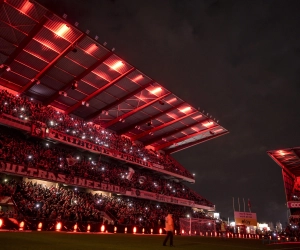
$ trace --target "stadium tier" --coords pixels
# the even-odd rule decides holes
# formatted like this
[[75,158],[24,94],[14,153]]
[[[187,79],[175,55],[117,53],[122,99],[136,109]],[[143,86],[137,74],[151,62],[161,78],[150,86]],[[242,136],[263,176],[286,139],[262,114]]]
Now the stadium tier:
[[[0,3],[0,125],[0,172],[2,180],[0,192],[0,204],[6,211],[2,210],[0,215],[20,219],[33,219],[75,221],[110,222],[128,225],[140,225],[148,228],[160,225],[166,212],[173,212],[179,231],[179,218],[184,217],[188,214],[194,217],[208,219],[206,211],[214,211],[214,205],[209,201],[186,186],[184,182],[195,183],[193,175],[170,155],[171,154],[228,133],[218,122],[181,99],[154,80],[121,58],[89,35],[48,10],[35,1],[21,0],[7,0]],[[48,230],[52,224],[48,223]]]

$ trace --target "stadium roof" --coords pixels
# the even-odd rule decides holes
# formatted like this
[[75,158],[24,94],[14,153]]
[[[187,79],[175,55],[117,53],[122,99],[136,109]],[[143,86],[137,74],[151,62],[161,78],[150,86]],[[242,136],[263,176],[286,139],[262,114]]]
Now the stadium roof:
[[207,115],[187,103],[141,71],[115,54],[112,50],[97,42],[97,38],[91,38],[87,32],[80,31],[76,25],[70,25],[65,18],[59,17],[34,1],[22,0],[2,0],[0,12],[0,84],[23,95],[31,97],[45,104],[61,109],[66,113],[100,125],[117,133],[125,135],[144,144],[153,146],[155,150],[163,150],[169,154],[223,135],[229,132]]
[[267,152],[272,159],[281,167],[291,175],[295,177],[299,177],[300,175],[300,147],[293,147],[295,148],[290,148],[277,150],[269,151]]

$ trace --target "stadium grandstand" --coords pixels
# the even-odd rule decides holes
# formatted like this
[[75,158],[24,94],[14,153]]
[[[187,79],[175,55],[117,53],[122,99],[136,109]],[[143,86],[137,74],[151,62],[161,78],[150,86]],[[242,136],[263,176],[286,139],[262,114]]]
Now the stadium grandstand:
[[86,32],[80,31],[77,26],[67,22],[66,17],[59,17],[33,0],[6,0],[0,2],[0,162],[0,209],[1,226],[38,230],[54,230],[57,223],[63,223],[63,229],[83,231],[98,231],[105,225],[105,230],[123,232],[129,227],[137,227],[139,232],[157,233],[163,226],[166,213],[173,213],[176,230],[180,230],[180,218],[188,216],[210,222],[202,224],[200,231],[216,231],[215,225],[207,212],[215,209],[214,204],[191,189],[185,183],[195,183],[194,176],[183,166],[171,156],[171,154],[229,133],[218,122],[183,100],[107,48]]
[[285,230],[287,234],[292,235],[298,237],[300,236],[300,232],[299,228],[300,224],[300,147],[293,147],[295,148],[290,148],[268,151],[268,155],[282,168],[282,173],[284,186],[286,197],[286,204],[289,211],[289,223]]

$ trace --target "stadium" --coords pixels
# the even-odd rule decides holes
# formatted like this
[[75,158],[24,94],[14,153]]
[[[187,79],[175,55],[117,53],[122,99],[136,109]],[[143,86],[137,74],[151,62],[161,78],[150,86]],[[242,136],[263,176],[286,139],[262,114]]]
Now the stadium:
[[[232,249],[234,238],[259,239],[258,235],[249,233],[221,232],[220,221],[212,217],[210,212],[216,211],[214,204],[185,184],[195,182],[194,175],[173,158],[171,154],[230,133],[212,117],[189,104],[122,58],[89,35],[89,31],[83,32],[75,25],[68,23],[65,17],[59,17],[35,1],[21,0],[6,0],[1,2],[0,17],[1,24],[0,35],[1,42],[0,53],[0,136],[0,176],[1,180],[0,199],[1,210],[0,225],[1,235],[6,239],[18,237],[21,245],[28,231],[33,237],[43,237],[45,242],[52,238],[61,237],[60,232],[76,234],[76,238],[87,237],[86,244],[96,247],[99,235],[112,243],[115,234],[122,234],[123,241],[132,240],[135,235],[149,236],[146,240],[150,246],[152,240],[160,242],[164,231],[165,216],[169,213],[174,215],[175,235],[182,235],[183,247],[190,244],[192,249],[200,244],[197,240],[183,237],[192,235],[209,237],[207,244],[214,244],[216,238],[232,240],[226,242],[228,249]],[[257,249],[264,249],[260,242],[252,241]],[[219,247],[227,248],[219,240]],[[5,231],[19,232],[12,235]]]
[[[19,209],[18,213],[30,218],[72,220],[76,222],[63,226],[69,229],[77,225],[79,231],[100,231],[100,224],[107,224],[104,230],[114,231],[114,224],[137,226],[136,230],[157,233],[166,212],[177,213],[175,224],[179,233],[179,218],[191,214],[198,218],[207,218],[207,211],[214,211],[214,205],[204,197],[185,186],[185,182],[194,183],[194,177],[170,155],[175,152],[223,135],[229,132],[215,121],[181,99],[100,44],[95,40],[38,4],[30,1],[7,1],[2,5],[3,26],[1,37],[2,48],[1,81],[2,89],[1,93],[2,155],[2,173],[7,176],[6,187],[9,193],[13,190],[14,194],[11,202]],[[52,223],[48,222],[28,221],[23,227],[34,227],[35,222],[46,230],[53,228]],[[54,202],[62,204],[65,199],[65,209],[52,208]],[[83,223],[91,220],[99,223],[95,225]],[[147,211],[157,210],[157,215],[150,215]],[[18,180],[11,176],[19,176]]]

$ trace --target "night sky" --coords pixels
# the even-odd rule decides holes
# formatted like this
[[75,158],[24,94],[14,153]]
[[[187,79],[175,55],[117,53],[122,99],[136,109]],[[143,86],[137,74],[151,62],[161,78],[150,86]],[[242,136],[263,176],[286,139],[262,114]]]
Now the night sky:
[[43,5],[61,16],[67,14],[67,20],[72,24],[79,22],[78,28],[83,31],[88,29],[92,37],[98,36],[100,43],[107,42],[107,48],[116,48],[115,53],[128,62],[190,104],[207,112],[231,133],[172,155],[191,172],[196,174],[196,183],[190,186],[197,192],[214,203],[223,218],[233,220],[233,206],[232,197],[235,197],[235,207],[238,211],[237,199],[240,198],[240,210],[244,212],[243,197],[246,201],[246,211],[248,211],[247,200],[251,200],[252,212],[256,212],[259,222],[280,222],[284,225],[287,220],[287,212],[283,182],[280,167],[267,155],[266,151],[283,148],[300,146],[300,31],[300,1],[274,1],[238,0],[234,1],[202,0],[75,0],[37,0]]

